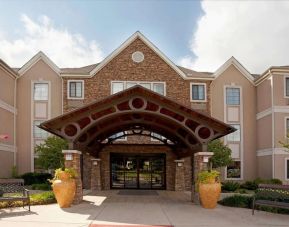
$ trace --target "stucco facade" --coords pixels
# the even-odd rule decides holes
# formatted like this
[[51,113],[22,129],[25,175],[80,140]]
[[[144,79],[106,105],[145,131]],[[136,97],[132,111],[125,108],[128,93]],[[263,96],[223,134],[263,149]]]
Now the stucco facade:
[[[226,62],[214,73],[197,72],[192,70],[177,66],[173,63],[140,33],[136,33],[115,51],[100,63],[79,68],[69,68],[61,69],[41,52],[36,55],[20,69],[12,69],[4,63],[0,69],[0,119],[1,123],[0,134],[9,134],[9,140],[0,141],[0,161],[3,168],[0,173],[0,177],[7,177],[11,172],[12,166],[16,165],[19,173],[23,173],[35,170],[34,158],[38,156],[34,154],[34,146],[44,140],[46,135],[40,133],[34,125],[95,101],[108,97],[113,93],[113,82],[120,82],[125,86],[129,83],[145,84],[153,89],[154,84],[161,84],[165,96],[185,106],[205,113],[230,125],[238,127],[239,132],[233,136],[223,138],[224,142],[233,150],[235,166],[224,168],[222,175],[224,180],[247,181],[258,177],[267,178],[279,178],[285,183],[289,183],[286,174],[287,168],[285,160],[289,155],[279,141],[285,142],[288,128],[286,120],[289,115],[289,99],[286,95],[286,77],[289,73],[289,68],[272,67],[260,75],[252,75],[233,57]],[[166,189],[174,190],[176,180],[174,172],[175,164],[173,154],[160,142],[147,137],[137,136],[130,136],[123,140],[117,140],[112,147],[108,146],[99,154],[102,161],[101,175],[103,189],[109,189],[111,185],[110,171],[110,153],[166,153]],[[192,183],[192,168],[193,158],[185,158],[185,188],[189,190]],[[45,84],[48,94],[44,99],[34,99],[35,84]],[[87,167],[83,169],[84,176],[91,173],[91,157],[84,155],[83,160]],[[81,96],[76,98],[70,97],[73,85],[75,90],[78,82],[82,85]],[[140,63],[133,60],[132,56],[135,52],[141,52],[144,57]],[[82,180],[85,187],[91,185],[91,179],[87,178]],[[147,147],[140,146],[145,143]],[[236,99],[237,94],[237,103],[233,103]]]

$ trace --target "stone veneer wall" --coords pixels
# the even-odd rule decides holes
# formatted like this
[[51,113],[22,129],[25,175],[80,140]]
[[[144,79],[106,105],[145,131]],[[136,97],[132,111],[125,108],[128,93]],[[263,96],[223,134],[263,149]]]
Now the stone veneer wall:
[[92,163],[91,159],[94,158],[88,154],[87,154],[83,152],[82,157],[83,163],[83,167],[82,172],[83,176],[82,178],[83,188],[88,189],[90,189],[91,181],[91,177],[90,177],[91,175]]
[[[166,190],[175,190],[175,173],[176,163],[174,162],[177,158],[173,151],[169,147],[165,146],[149,145],[143,146],[145,145],[130,145],[126,146],[120,145],[109,145],[102,150],[99,154],[101,161],[102,189],[106,190],[110,189],[110,153],[166,153]],[[185,188],[187,190],[191,190],[192,176],[191,171],[191,165],[190,158],[186,158],[184,166],[186,172],[185,175],[185,183],[186,181]]]

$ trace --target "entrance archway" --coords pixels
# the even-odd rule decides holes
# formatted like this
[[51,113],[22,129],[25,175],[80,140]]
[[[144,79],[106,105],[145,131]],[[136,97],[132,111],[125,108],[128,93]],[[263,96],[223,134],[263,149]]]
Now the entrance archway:
[[[107,98],[94,102],[50,120],[45,122],[40,125],[41,128],[65,139],[69,142],[69,149],[88,153],[95,158],[99,160],[99,153],[107,146],[114,143],[119,136],[113,136],[119,133],[125,136],[139,135],[153,137],[156,133],[161,136],[161,141],[167,146],[171,147],[175,153],[177,158],[177,164],[175,176],[176,185],[180,179],[184,183],[183,175],[177,171],[184,171],[181,167],[181,159],[185,157],[192,157],[194,153],[206,151],[206,145],[211,141],[235,131],[234,128],[203,113],[194,110],[157,93],[140,86],[134,86],[134,87],[107,97]],[[102,171],[98,164],[98,172]],[[99,177],[106,175],[98,173]],[[195,160],[202,160],[195,157]],[[98,184],[102,184],[100,179]],[[181,174],[181,177],[176,175]]]

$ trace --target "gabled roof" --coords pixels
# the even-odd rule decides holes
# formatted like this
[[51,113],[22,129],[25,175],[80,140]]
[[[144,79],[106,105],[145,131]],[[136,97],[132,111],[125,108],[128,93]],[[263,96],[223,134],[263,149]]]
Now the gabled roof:
[[26,72],[34,65],[40,60],[42,60],[54,70],[58,75],[60,74],[60,70],[56,64],[41,51],[39,51],[36,55],[32,57],[29,61],[20,68],[18,72],[21,77],[25,72]]
[[232,56],[231,58],[230,58],[218,69],[216,71],[213,75],[216,79],[219,76],[232,65],[240,71],[245,77],[247,79],[253,84],[254,84],[254,78],[245,67],[241,64]]
[[[150,41],[140,32],[138,31],[131,36],[115,50],[103,60],[103,61],[96,65],[94,69],[90,71],[88,76],[91,77],[93,76],[105,66],[115,57],[134,41],[138,38],[140,39],[149,47],[161,58],[173,69],[184,79],[189,79],[191,78],[187,77],[186,73],[184,72],[177,66],[167,57]],[[62,73],[62,76],[72,76],[65,73]]]
[[18,74],[6,63],[1,59],[0,60],[0,68],[1,68],[6,71],[9,75],[15,78],[19,77],[18,76]]

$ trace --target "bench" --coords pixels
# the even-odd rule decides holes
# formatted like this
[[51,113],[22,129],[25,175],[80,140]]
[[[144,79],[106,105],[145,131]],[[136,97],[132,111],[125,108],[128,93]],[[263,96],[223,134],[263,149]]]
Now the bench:
[[260,184],[253,199],[252,210],[252,215],[254,215],[254,211],[257,205],[258,206],[265,206],[277,208],[289,209],[289,185],[280,185],[264,184]]
[[[0,179],[0,191],[2,195],[3,193],[2,197],[0,194],[0,202],[5,202],[22,201],[23,203],[23,208],[26,201],[29,207],[29,212],[30,210],[30,201],[29,190],[25,189],[24,186],[24,180],[22,179]],[[16,196],[15,193],[17,193],[17,194]],[[20,195],[18,195],[19,194],[20,192]]]

